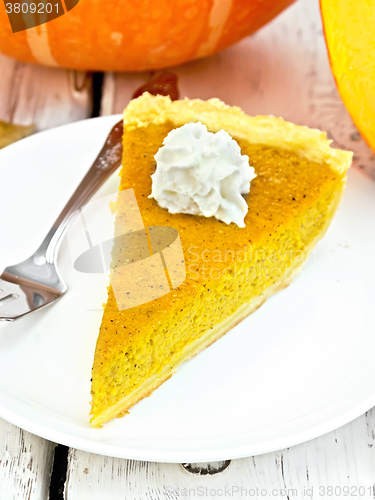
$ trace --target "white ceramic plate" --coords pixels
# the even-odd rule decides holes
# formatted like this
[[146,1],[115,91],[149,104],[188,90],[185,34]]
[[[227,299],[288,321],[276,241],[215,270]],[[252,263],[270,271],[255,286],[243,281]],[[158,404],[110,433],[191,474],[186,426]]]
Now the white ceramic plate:
[[[273,297],[257,311],[209,348],[183,365],[173,377],[132,409],[130,415],[110,422],[101,429],[92,429],[89,424],[90,374],[95,344],[102,314],[100,306],[106,299],[106,279],[80,273],[73,269],[66,240],[62,245],[59,255],[59,268],[69,286],[69,292],[57,303],[13,323],[0,323],[0,415],[18,426],[53,441],[92,452],[120,457],[165,462],[198,462],[242,457],[284,448],[321,435],[350,421],[375,405],[375,206],[375,184],[356,171],[350,171],[347,192],[331,227],[291,286]],[[113,116],[79,122],[42,133],[21,141],[0,152],[0,270],[28,256],[33,252],[95,157],[111,127],[121,117]],[[96,197],[117,191],[118,176],[113,175]]]

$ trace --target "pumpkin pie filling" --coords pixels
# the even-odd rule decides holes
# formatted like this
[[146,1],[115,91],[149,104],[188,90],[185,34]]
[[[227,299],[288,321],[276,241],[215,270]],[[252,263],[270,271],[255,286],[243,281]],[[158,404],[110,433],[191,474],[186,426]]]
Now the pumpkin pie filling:
[[[174,372],[179,364],[199,352],[260,306],[275,291],[288,285],[307,257],[313,247],[326,231],[341,198],[345,184],[345,174],[351,159],[351,153],[339,151],[339,158],[329,156],[326,143],[322,147],[321,162],[318,154],[304,153],[303,146],[291,145],[287,135],[283,138],[261,143],[250,140],[229,130],[254,169],[257,176],[251,183],[250,193],[244,196],[249,208],[245,220],[245,229],[211,218],[186,214],[171,214],[149,197],[151,190],[151,177],[156,167],[155,156],[167,134],[181,124],[169,117],[144,120],[143,99],[151,100],[151,119],[154,101],[167,98],[140,97],[139,109],[128,123],[125,110],[124,149],[120,191],[133,188],[145,226],[169,226],[178,230],[184,254],[186,277],[182,284],[168,293],[150,302],[120,312],[111,285],[96,347],[92,375],[92,426],[99,426],[114,417],[123,415],[133,404],[148,395]],[[121,245],[114,245],[112,254],[113,262],[124,262]],[[200,121],[205,122],[205,108],[200,101],[197,105]],[[198,121],[189,115],[190,109],[187,101],[188,112],[185,120]],[[216,131],[208,119],[206,124],[209,130]],[[292,126],[306,133],[305,127]],[[284,139],[286,147],[279,146]]]

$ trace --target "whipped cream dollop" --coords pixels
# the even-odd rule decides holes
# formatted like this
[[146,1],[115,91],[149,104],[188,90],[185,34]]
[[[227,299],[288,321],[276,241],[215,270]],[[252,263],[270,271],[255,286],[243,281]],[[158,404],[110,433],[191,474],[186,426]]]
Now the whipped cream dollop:
[[224,130],[214,133],[209,132],[206,126],[199,122],[186,124],[171,131],[163,141],[163,145],[155,156],[157,167],[155,172],[152,176],[152,192],[149,197],[155,199],[161,207],[166,208],[171,213],[184,213],[209,217],[213,216],[227,224],[234,222],[240,227],[245,227],[244,218],[248,210],[248,206],[242,195],[250,192],[250,181],[256,177],[254,170],[249,164],[248,156],[242,155],[238,143]]

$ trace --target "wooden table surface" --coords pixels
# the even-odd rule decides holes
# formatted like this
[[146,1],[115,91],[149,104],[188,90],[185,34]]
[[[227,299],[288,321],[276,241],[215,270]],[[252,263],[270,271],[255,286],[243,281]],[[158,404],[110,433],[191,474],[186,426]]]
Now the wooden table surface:
[[[375,498],[375,412],[370,409],[367,413],[341,428],[304,444],[259,456],[235,460],[222,472],[214,473],[224,463],[191,465],[189,472],[180,465],[134,461],[101,456],[59,446],[20,429],[0,418],[0,500],[43,500],[47,499],[90,500],[209,498],[231,497],[238,498],[317,499],[326,498]],[[335,145],[355,151],[354,164],[375,180],[375,157],[358,134],[339,97],[329,68],[319,12],[318,0],[300,0],[257,34],[214,56],[173,69],[179,76],[181,96],[205,99],[216,96],[231,105],[238,105],[250,114],[272,114],[292,121],[325,130]],[[29,65],[0,56],[0,119],[22,124],[35,123],[38,131],[100,114],[121,113],[136,88],[150,77],[150,73],[132,74],[105,74],[100,91],[101,76]]]

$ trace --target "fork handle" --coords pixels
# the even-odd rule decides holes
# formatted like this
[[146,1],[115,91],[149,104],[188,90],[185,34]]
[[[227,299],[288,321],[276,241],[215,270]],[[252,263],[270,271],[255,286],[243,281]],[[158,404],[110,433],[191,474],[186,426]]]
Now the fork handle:
[[105,144],[94,162],[54,223],[42,243],[34,254],[34,261],[36,262],[41,258],[43,262],[55,263],[59,247],[63,237],[69,225],[74,218],[80,208],[87,203],[92,196],[107,179],[121,164],[122,152],[122,144],[123,124],[121,120],[112,129],[106,140]]

